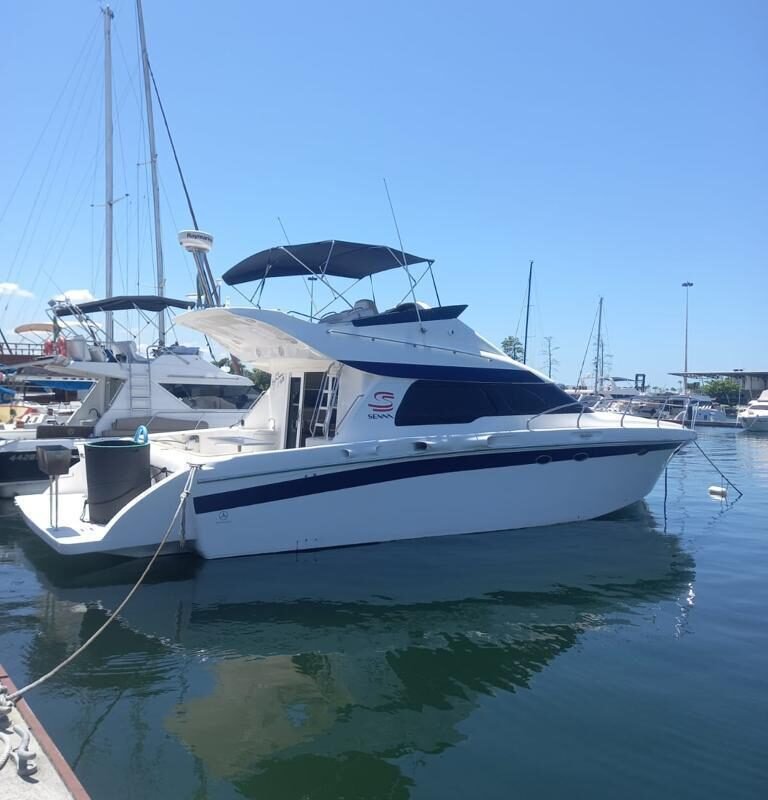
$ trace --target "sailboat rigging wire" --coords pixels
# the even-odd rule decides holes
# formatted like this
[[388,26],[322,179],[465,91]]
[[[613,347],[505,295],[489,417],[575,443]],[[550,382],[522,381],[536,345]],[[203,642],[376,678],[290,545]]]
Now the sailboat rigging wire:
[[97,17],[95,22],[86,37],[82,47],[72,67],[40,133],[37,138],[5,205],[0,213],[0,222],[1,224],[29,168],[61,102],[74,74],[84,57],[86,50],[93,45],[99,21]]
[[[68,105],[44,170],[18,244],[10,265],[8,275],[10,280],[23,247],[25,251],[20,262],[24,263],[36,238],[32,236],[27,239],[29,230],[34,221],[33,229],[37,227],[52,193],[47,191],[41,203],[40,200],[44,188],[53,184],[59,172],[62,161],[58,146],[62,145],[62,152],[66,151],[76,128],[75,121],[79,119],[80,111],[87,95],[93,98],[93,94],[90,90],[91,81],[95,80],[93,71],[86,80],[85,88],[81,90],[81,82],[86,74],[85,61],[72,89],[73,96],[78,97],[78,102],[73,102]],[[44,266],[41,259],[30,289],[33,292]],[[67,209],[77,208],[72,202],[72,197],[67,197]],[[64,198],[60,196],[58,215],[64,206]],[[70,169],[74,159],[69,159]]]
[[522,321],[524,310],[525,312],[526,304],[524,300],[520,305],[520,310],[514,333],[514,336],[517,337],[520,330],[520,326]]
[[527,364],[529,326],[531,289],[533,272],[534,261],[530,260],[527,290],[526,312],[523,351],[523,364]]
[[[146,64],[166,132],[182,186],[192,221],[195,229],[200,230],[187,185],[177,152],[173,138],[154,74],[147,55]],[[206,253],[201,253],[205,276],[217,305],[221,304],[220,294],[211,270]]]
[[595,315],[585,351],[584,356],[581,363],[579,374],[577,382],[577,387],[581,386],[584,368],[591,344],[592,338],[597,320],[597,311]]
[[199,230],[197,219],[191,200],[184,175],[181,166],[170,129],[155,77],[151,65],[148,64],[149,74],[154,90],[154,92],[168,138],[174,160],[179,175],[189,211],[194,227]]
[[[171,220],[175,230],[181,230],[175,218],[169,194],[161,175],[158,176],[162,197],[165,202],[166,210]],[[191,281],[196,277],[196,269],[194,275],[189,266],[188,259],[184,258],[184,252],[180,247],[176,252],[180,261],[183,265]]]

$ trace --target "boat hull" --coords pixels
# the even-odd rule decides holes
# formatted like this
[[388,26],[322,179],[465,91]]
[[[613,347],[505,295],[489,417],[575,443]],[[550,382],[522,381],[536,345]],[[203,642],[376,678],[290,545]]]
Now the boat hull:
[[[405,539],[517,529],[592,519],[636,503],[650,492],[676,446],[670,445],[656,449],[637,447],[630,453],[617,448],[579,448],[577,452],[564,448],[543,451],[496,453],[500,466],[472,463],[476,455],[454,456],[435,471],[415,476],[409,462],[395,462],[375,467],[385,473],[371,476],[360,475],[369,468],[358,468],[255,484],[251,481],[231,481],[225,490],[194,497],[195,550],[206,559],[347,546]],[[428,460],[417,462],[421,468],[432,466]]]
[[38,468],[37,446],[55,445],[64,446],[70,449],[72,454],[70,465],[76,464],[80,458],[73,439],[46,440],[21,440],[10,441],[0,448],[0,498],[9,499],[17,495],[41,493],[49,484],[49,477]]
[[[106,526],[88,522],[85,472],[81,462],[59,481],[59,498],[51,504],[48,490],[38,497],[20,497],[15,500],[30,528],[59,553],[70,555],[96,552],[143,557],[157,548],[183,496],[192,464],[197,463],[183,511],[183,527],[178,521],[166,542],[166,551],[177,552],[180,546],[207,559],[331,548],[398,540],[535,527],[593,519],[636,503],[650,492],[673,452],[696,437],[694,432],[675,425],[645,425],[637,428],[528,430],[362,442],[202,459],[167,443],[152,444],[151,463],[157,480],[151,487],[124,506]],[[58,508],[58,528],[51,522],[51,506]]]
[[756,415],[758,414],[752,414],[750,415],[740,415],[738,419],[740,426],[749,432],[768,432],[768,414]]

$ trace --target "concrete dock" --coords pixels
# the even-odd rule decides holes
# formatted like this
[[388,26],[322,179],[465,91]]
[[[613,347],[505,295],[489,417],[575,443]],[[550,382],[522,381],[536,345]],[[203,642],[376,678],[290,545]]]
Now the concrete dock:
[[[20,742],[19,736],[13,732],[13,725],[25,726],[31,733],[29,749],[35,753],[36,772],[22,777],[18,773],[16,764],[11,757],[0,771],[0,799],[5,800],[90,800],[89,796],[23,697],[6,717],[0,715],[0,731],[9,737],[15,746]],[[0,684],[11,693],[16,692],[16,686],[0,664]]]

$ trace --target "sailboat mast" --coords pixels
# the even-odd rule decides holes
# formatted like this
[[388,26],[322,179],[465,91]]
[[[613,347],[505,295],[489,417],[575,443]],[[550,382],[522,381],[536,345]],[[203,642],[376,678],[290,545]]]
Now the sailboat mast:
[[532,273],[534,261],[531,259],[529,266],[529,270],[527,292],[526,315],[525,320],[524,343],[523,350],[523,364],[527,363],[528,332],[529,328],[530,306],[532,278]]
[[602,340],[602,325],[603,297],[600,297],[599,301],[596,352],[594,367],[594,393],[599,394],[602,382],[603,361],[602,352],[603,345]]
[[[141,0],[136,0],[136,7],[139,32],[142,62],[150,158],[154,220],[154,233],[156,257],[157,283],[157,295],[164,296],[165,290],[164,263],[161,236],[160,205],[158,176],[157,171],[157,157],[148,53],[147,51],[142,7]],[[158,314],[158,342],[160,347],[165,346],[165,312],[161,310]]]
[[[106,6],[102,11],[104,16],[105,64],[105,107],[104,111],[105,123],[105,268],[106,280],[105,293],[107,298],[112,297],[113,292],[113,140],[112,97],[111,31],[111,21],[114,15],[110,7]],[[113,343],[114,332],[113,315],[110,311],[105,313],[105,331],[106,339],[109,344]]]

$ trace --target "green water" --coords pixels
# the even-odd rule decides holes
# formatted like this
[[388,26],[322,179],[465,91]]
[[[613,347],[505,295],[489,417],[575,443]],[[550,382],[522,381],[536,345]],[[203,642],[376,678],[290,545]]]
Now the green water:
[[[665,506],[663,479],[646,503],[604,520],[570,526],[364,547],[310,554],[205,562],[186,557],[166,557],[117,622],[79,660],[28,699],[93,798],[510,798],[762,798],[768,796],[768,437],[716,430],[702,432],[700,443],[745,493],[733,506],[712,500],[705,490],[718,479],[694,448],[676,457],[670,465]],[[20,685],[49,669],[92,633],[124,595],[143,565],[110,559],[64,560],[49,551],[11,517],[2,518],[0,532],[0,659]]]

